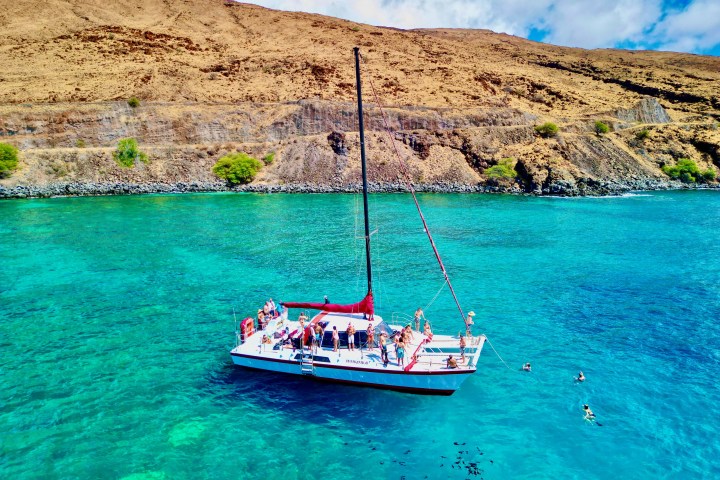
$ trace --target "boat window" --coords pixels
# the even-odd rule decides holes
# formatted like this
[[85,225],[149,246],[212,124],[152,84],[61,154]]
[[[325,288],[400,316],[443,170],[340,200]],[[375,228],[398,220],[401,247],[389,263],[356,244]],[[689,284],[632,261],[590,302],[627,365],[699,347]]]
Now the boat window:
[[385,322],[383,321],[375,325],[375,334],[378,338],[380,334],[384,332],[390,337],[394,336],[395,331],[389,327],[389,325]]

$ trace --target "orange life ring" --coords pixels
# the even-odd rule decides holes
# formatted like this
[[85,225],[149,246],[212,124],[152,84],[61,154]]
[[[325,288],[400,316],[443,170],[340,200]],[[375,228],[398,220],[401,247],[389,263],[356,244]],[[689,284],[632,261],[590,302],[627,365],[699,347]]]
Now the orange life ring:
[[252,317],[248,317],[241,322],[241,337],[243,341],[244,341],[254,333],[254,321]]

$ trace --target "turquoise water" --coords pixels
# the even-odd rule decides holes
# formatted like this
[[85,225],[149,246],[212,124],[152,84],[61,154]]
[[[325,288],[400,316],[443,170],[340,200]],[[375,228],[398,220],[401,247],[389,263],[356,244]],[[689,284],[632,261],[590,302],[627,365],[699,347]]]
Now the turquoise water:
[[[619,198],[560,199],[463,195],[422,195],[421,201],[464,308],[477,312],[478,330],[485,332],[510,369],[486,346],[476,374],[452,397],[429,397],[327,384],[233,368],[228,352],[234,341],[233,311],[249,313],[266,299],[356,301],[364,294],[364,265],[357,197],[348,195],[265,195],[235,194],[76,198],[0,202],[0,478],[207,478],[310,479],[345,478],[516,479],[717,478],[720,474],[720,393],[716,378],[720,365],[720,196],[717,192],[669,192]],[[378,312],[387,318],[428,304],[443,283],[408,195],[374,195],[371,200]],[[436,330],[454,334],[463,326],[446,290],[425,310]],[[581,406],[588,402],[602,426],[584,421]],[[577,385],[572,378],[582,369],[589,380]],[[526,360],[533,363],[532,373],[518,371]]]

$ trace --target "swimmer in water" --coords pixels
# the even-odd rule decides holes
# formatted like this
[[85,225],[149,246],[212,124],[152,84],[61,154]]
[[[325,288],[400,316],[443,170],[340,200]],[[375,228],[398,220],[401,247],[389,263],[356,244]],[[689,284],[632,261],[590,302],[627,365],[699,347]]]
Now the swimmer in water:
[[531,370],[531,364],[528,362],[524,364],[522,368],[523,371],[527,371],[530,372]]
[[582,382],[585,381],[585,377],[582,371],[581,370],[576,378],[575,376],[575,380],[578,382]]
[[583,405],[583,409],[585,413],[585,420],[591,421],[595,420],[595,415],[590,408],[588,404]]

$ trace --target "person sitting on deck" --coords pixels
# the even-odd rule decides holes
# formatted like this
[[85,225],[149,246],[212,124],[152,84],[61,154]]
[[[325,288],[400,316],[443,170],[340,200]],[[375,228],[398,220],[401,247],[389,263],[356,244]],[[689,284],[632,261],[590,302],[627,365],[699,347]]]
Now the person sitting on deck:
[[372,323],[369,323],[366,333],[367,333],[367,344],[368,350],[373,350],[374,340],[374,328]]
[[264,334],[262,338],[262,344],[271,344],[272,342],[272,341],[268,335]]
[[453,369],[458,368],[458,366],[457,361],[452,357],[454,356],[450,355],[449,356],[446,362],[448,370],[449,369]]
[[429,322],[427,321],[426,320],[424,327],[424,329],[423,334],[430,340],[432,340],[432,336],[433,336],[430,326]]
[[333,337],[333,351],[336,352],[338,351],[339,339],[339,333],[337,329],[337,326],[333,326],[332,339]]
[[290,333],[289,327],[286,327],[283,331],[279,343],[282,345],[286,345],[291,342]]
[[352,322],[349,322],[346,331],[348,339],[348,346],[349,350],[354,350],[354,338],[356,330]]

